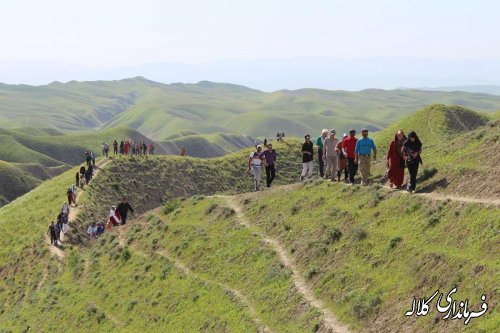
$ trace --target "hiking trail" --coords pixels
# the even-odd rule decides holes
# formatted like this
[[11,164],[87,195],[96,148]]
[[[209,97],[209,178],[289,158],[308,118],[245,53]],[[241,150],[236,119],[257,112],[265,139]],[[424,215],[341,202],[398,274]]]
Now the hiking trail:
[[[331,332],[344,333],[350,332],[349,331],[348,327],[341,324],[330,310],[324,304],[321,300],[315,297],[313,291],[308,286],[303,276],[292,258],[288,254],[282,245],[277,240],[267,237],[259,231],[257,232],[264,241],[272,246],[279,256],[283,264],[292,271],[292,276],[294,284],[297,289],[310,304],[321,312],[323,316],[323,323],[329,328]],[[226,202],[236,213],[236,215],[242,225],[253,228],[252,225],[246,217],[243,212],[241,204],[237,201],[236,197],[228,197],[221,196]]]
[[[81,196],[84,192],[79,188],[77,188],[77,192],[75,201],[78,203],[75,207],[70,206],[68,217],[68,232],[70,231],[69,224],[74,221],[78,215],[82,206],[78,204],[79,200]],[[61,260],[65,258],[65,253],[59,246],[55,246],[51,245],[50,241],[50,237],[46,235],[45,240],[49,247],[49,252],[56,256]],[[113,160],[110,159],[103,159],[98,162],[95,166],[95,170],[93,180],[105,166]],[[63,233],[61,233],[61,242],[63,242],[65,237]]]
[[[186,275],[189,275],[198,280],[209,284],[216,285],[226,292],[234,296],[240,305],[247,308],[253,321],[258,327],[258,333],[269,333],[273,332],[258,318],[257,312],[247,298],[238,290],[231,287],[226,284],[210,279],[203,277],[189,269],[185,264],[170,255],[164,250],[155,250],[154,253],[174,263],[175,267]],[[126,247],[134,253],[142,257],[147,258],[151,256],[136,248],[126,244],[124,237],[125,229],[122,227],[117,230],[117,237],[120,247]]]
[[413,194],[408,193],[405,189],[399,189],[391,188],[387,186],[383,187],[390,192],[396,193],[404,195],[413,195],[427,198],[432,200],[439,201],[448,201],[448,200],[457,202],[468,203],[476,203],[480,204],[496,206],[500,206],[500,199],[477,198],[471,197],[460,196],[444,194],[433,192],[420,192],[422,193],[417,192]]

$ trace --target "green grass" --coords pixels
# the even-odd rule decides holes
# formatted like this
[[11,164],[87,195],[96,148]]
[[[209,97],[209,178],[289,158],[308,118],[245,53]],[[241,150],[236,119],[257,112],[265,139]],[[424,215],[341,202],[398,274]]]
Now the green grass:
[[[138,132],[129,128],[120,127],[111,129],[90,132],[65,134],[49,129],[24,128],[16,130],[10,130],[0,129],[0,138],[2,142],[0,146],[0,161],[4,164],[0,169],[0,179],[9,179],[0,189],[0,195],[10,201],[34,188],[41,180],[45,180],[66,170],[71,166],[79,165],[84,159],[84,152],[88,149],[93,149],[97,156],[101,156],[101,146],[103,142],[108,142],[112,154],[112,142],[116,139],[119,143],[123,138],[148,143],[153,141]],[[155,154],[172,154],[177,155],[181,146],[185,146],[188,155],[199,157],[215,157],[224,155],[253,145],[254,139],[248,136],[216,133],[204,135],[192,135],[155,143]],[[16,168],[15,172],[18,176],[13,177]]]
[[456,106],[433,105],[423,109],[408,117],[400,120],[382,131],[372,134],[378,147],[379,153],[379,159],[374,165],[373,170],[374,178],[382,181],[385,168],[385,157],[390,143],[398,129],[402,129],[407,133],[412,130],[416,131],[423,144],[422,160],[424,164],[420,166],[418,184],[419,188],[424,191],[437,191],[450,194],[457,193],[470,196],[493,198],[499,195],[500,189],[497,169],[500,149],[499,123],[494,116],[489,116]]
[[[115,157],[86,190],[79,203],[84,207],[71,229],[65,248],[66,259],[60,262],[50,254],[44,240],[49,222],[55,218],[65,197],[65,190],[73,181],[76,167],[43,183],[35,189],[0,209],[0,326],[3,331],[56,331],[61,327],[75,332],[140,331],[163,332],[167,328],[172,331],[257,331],[256,317],[274,331],[311,332],[320,325],[319,314],[308,306],[292,286],[290,271],[279,263],[277,254],[261,238],[258,231],[280,240],[316,294],[342,321],[358,331],[378,330],[439,332],[443,331],[492,332],[498,325],[498,222],[500,215],[498,208],[450,201],[436,201],[386,190],[381,187],[351,187],[315,180],[303,184],[241,197],[248,219],[257,225],[252,229],[240,226],[233,211],[219,198],[206,196],[221,193],[233,194],[252,191],[251,175],[245,174],[249,149],[218,158],[206,159],[173,156]],[[470,122],[481,120],[481,126],[459,135],[447,133],[440,137],[425,134],[425,128],[418,129],[428,144],[423,161],[438,169],[430,183],[445,173],[450,176],[461,152],[472,152],[495,138],[498,123],[464,111],[459,114],[474,117]],[[458,285],[457,299],[468,298],[472,311],[479,309],[481,293],[487,294],[489,313],[465,326],[459,321],[443,321],[430,316],[407,320],[404,315],[414,297],[430,296],[436,289],[445,292]],[[116,204],[126,194],[139,215],[145,213],[136,221],[130,220],[123,233],[124,247],[112,232],[97,241],[85,241],[85,227],[92,221],[105,221],[110,205]],[[277,185],[296,181],[301,168],[300,141],[288,140],[275,146],[278,152]],[[420,117],[430,111],[436,125],[450,128],[448,108],[421,111]],[[419,117],[396,126],[425,126]],[[456,150],[445,153],[447,147],[440,144],[443,137],[455,144]],[[246,306],[229,288],[240,291],[251,307]],[[449,190],[458,189],[456,179],[450,178]],[[189,273],[174,264],[173,258],[188,267]],[[475,181],[484,181],[489,175],[483,172]],[[463,163],[467,166],[471,157],[462,156]],[[481,164],[494,163],[485,158],[478,160]],[[442,151],[437,157],[430,153]]]
[[[375,324],[385,328],[380,331],[405,330],[432,332],[454,331],[483,332],[494,331],[499,317],[496,297],[498,293],[499,249],[496,245],[499,240],[498,232],[499,208],[488,208],[480,205],[449,202],[436,202],[416,196],[411,196],[382,189],[354,187],[325,183],[318,185],[312,183],[293,190],[277,193],[265,193],[251,200],[247,206],[246,214],[250,221],[254,221],[265,233],[277,238],[286,245],[315,289],[316,295],[324,300],[342,320],[363,331]],[[433,305],[433,315],[420,318],[415,322],[403,316],[404,312],[410,308],[413,297],[430,296],[436,289],[446,293],[455,286],[459,287],[455,299],[469,299],[471,307],[478,311],[481,303],[480,298],[484,292],[488,296],[490,313],[466,326],[462,323],[438,320],[435,324],[433,319],[437,314]],[[374,190],[382,199],[374,208],[369,204]],[[293,212],[295,204],[303,208]],[[432,219],[439,219],[439,223],[428,223]],[[474,273],[480,266],[482,271],[479,275]],[[267,204],[262,208],[262,201]]]
[[334,127],[341,133],[351,127],[358,128],[368,126],[373,129],[382,129],[397,119],[432,103],[454,104],[483,111],[497,111],[500,107],[500,96],[462,92],[440,92],[413,90],[396,90],[388,91],[373,89],[356,92],[332,91],[316,89],[284,90],[266,93],[240,86],[207,82],[195,84],[175,84],[167,85],[149,81],[143,78],[114,81],[54,83],[44,86],[0,85],[0,121],[3,127],[10,128],[32,127],[53,128],[63,131],[73,131],[92,130],[125,126],[133,128],[153,139],[160,141],[182,132],[189,131],[199,134],[226,133],[242,133],[252,136],[273,136],[278,131],[285,131],[288,135],[302,137],[307,131],[311,134],[324,127]]
[[234,211],[226,205],[223,199],[206,198],[202,199],[196,198],[178,202],[176,210],[167,214],[159,213],[128,230],[127,239],[132,245],[140,248],[154,256],[158,253],[165,252],[188,267],[193,272],[204,279],[225,285],[242,293],[255,310],[261,321],[269,326],[273,331],[288,332],[303,332],[312,331],[313,326],[319,319],[318,312],[309,306],[303,305],[304,300],[294,287],[290,271],[279,262],[279,257],[270,245],[262,243],[261,239],[252,234],[252,230],[242,227],[238,222]]

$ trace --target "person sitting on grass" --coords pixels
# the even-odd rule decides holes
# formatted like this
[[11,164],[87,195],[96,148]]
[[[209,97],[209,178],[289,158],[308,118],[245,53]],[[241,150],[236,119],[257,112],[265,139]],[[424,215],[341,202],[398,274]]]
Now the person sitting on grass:
[[89,235],[89,239],[96,238],[97,236],[96,237],[97,228],[95,223],[94,222],[88,227],[87,232],[88,237]]

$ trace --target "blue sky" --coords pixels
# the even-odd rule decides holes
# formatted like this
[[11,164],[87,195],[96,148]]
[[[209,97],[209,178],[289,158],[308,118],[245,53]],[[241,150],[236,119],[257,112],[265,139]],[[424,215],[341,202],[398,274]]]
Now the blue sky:
[[214,0],[200,1],[187,0],[175,1],[143,0],[139,1],[93,0],[78,1],[72,0],[12,0],[3,2],[0,14],[0,26],[3,41],[0,45],[0,61],[38,60],[65,63],[97,68],[140,65],[145,63],[166,62],[197,63],[225,59],[270,59],[312,57],[354,58],[391,57],[408,57],[442,59],[500,59],[500,30],[498,26],[500,11],[500,1],[403,0],[351,1],[330,0],[288,1],[265,0],[239,1]]

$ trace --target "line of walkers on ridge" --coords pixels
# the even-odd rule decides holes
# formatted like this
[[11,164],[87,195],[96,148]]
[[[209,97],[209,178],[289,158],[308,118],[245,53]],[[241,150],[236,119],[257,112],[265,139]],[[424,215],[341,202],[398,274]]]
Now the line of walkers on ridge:
[[[348,134],[344,133],[341,139],[336,138],[336,131],[324,129],[314,145],[309,134],[305,135],[301,150],[302,156],[302,171],[300,177],[300,181],[313,176],[313,166],[315,151],[318,155],[319,173],[320,177],[334,181],[340,182],[342,174],[344,174],[344,181],[349,184],[355,184],[355,176],[359,168],[361,176],[361,185],[368,185],[371,174],[371,160],[377,160],[377,149],[373,140],[368,137],[368,129],[364,128],[361,132],[362,138],[357,138],[355,129],[349,130]],[[407,191],[414,193],[416,188],[416,180],[419,164],[422,164],[421,154],[422,150],[422,144],[416,133],[412,131],[406,136],[402,130],[398,130],[393,140],[390,144],[386,159],[386,175],[389,180],[391,188],[403,188],[404,171],[407,167],[410,175],[406,185]],[[256,151],[252,152],[248,161],[248,170],[253,172],[255,190],[260,191],[261,166],[265,166],[267,187],[270,187],[275,177],[275,171],[277,160],[277,155],[270,142],[263,151],[261,145],[256,145]]]

